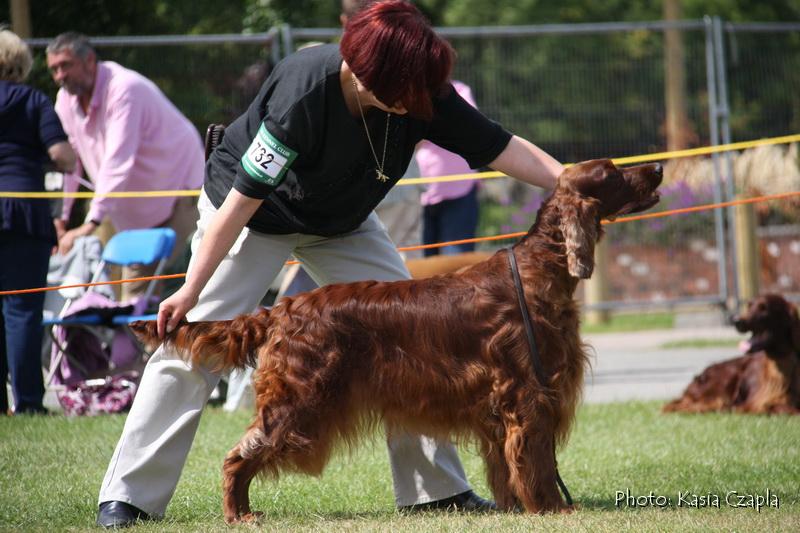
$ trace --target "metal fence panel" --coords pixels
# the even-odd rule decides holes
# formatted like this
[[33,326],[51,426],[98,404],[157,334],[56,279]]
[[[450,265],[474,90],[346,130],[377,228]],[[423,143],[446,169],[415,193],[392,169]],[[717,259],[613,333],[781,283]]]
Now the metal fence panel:
[[[618,23],[478,28],[440,28],[440,32],[452,43],[459,57],[453,75],[471,86],[480,109],[509,130],[531,140],[564,162],[665,151],[665,29],[679,29],[684,51],[686,110],[692,146],[719,143],[727,130],[735,141],[800,131],[800,28],[789,25],[723,25],[727,76],[723,87],[714,87],[723,77],[716,71],[719,52],[709,40],[707,21],[676,22]],[[339,29],[297,29],[285,27],[254,36],[123,37],[95,39],[101,56],[138,71],[154,81],[202,133],[211,122],[228,123],[243,111],[274,63],[289,49],[308,41],[335,41]],[[654,306],[699,302],[724,303],[735,273],[721,214],[705,212],[606,227],[610,251],[608,300],[595,306],[609,308]],[[800,243],[797,208],[785,204],[767,209],[760,219],[765,258],[778,253],[765,287],[800,291]],[[528,229],[543,198],[542,192],[504,180],[492,180],[483,186],[480,236]],[[660,210],[723,200],[729,194],[719,186],[726,170],[707,159],[669,162]],[[762,173],[758,179],[739,176],[735,157],[731,162],[739,192],[800,190],[796,175]],[[36,66],[30,82],[54,96],[56,90],[44,66],[44,40],[35,40]],[[731,104],[727,125],[717,120],[728,111],[720,97],[720,88]],[[783,146],[785,168],[798,153]]]

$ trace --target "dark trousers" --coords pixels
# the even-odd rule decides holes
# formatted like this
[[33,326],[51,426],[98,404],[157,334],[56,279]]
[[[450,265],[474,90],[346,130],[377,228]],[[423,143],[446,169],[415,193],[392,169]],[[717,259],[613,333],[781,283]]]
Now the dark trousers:
[[[42,316],[44,301],[44,292],[19,295],[0,296],[1,311],[0,316],[0,381],[2,385],[0,392],[0,411],[4,413],[8,408],[6,384],[9,373],[15,402],[15,412],[20,413],[24,412],[41,411],[44,392],[43,373],[41,359],[42,335]],[[49,260],[52,245],[43,240],[0,234],[0,290],[6,291],[46,286]]]
[[[477,188],[475,185],[467,195],[458,198],[446,200],[436,204],[423,207],[423,244],[431,244],[473,238],[477,229],[479,205],[477,195]],[[453,255],[475,250],[475,243],[465,243],[439,248],[424,249],[424,256],[445,255]]]

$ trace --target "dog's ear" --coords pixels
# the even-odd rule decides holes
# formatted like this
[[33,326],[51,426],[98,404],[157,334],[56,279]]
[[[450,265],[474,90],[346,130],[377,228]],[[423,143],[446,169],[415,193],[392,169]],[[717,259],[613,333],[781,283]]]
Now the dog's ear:
[[594,255],[595,245],[599,237],[600,229],[596,202],[574,197],[564,199],[559,207],[560,213],[560,228],[565,240],[568,269],[571,276],[581,279],[587,279],[591,277],[594,267]]

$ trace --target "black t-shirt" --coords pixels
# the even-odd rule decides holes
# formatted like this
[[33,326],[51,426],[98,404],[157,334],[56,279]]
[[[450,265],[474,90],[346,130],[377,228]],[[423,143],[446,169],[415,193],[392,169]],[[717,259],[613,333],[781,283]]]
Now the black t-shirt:
[[332,236],[352,231],[360,225],[405,172],[418,142],[424,138],[465,158],[472,168],[485,166],[495,159],[508,144],[511,134],[464,101],[452,88],[434,102],[434,118],[429,122],[412,118],[407,115],[391,115],[387,135],[386,123],[387,113],[375,108],[366,111],[366,120],[377,157],[382,159],[386,140],[384,172],[390,178],[385,183],[377,179],[375,158],[370,148],[361,117],[349,115],[340,84],[341,56],[337,45],[320,45],[292,54],[277,65],[246,112],[227,127],[221,144],[212,154],[207,164],[204,190],[213,204],[219,208],[232,187],[248,197],[263,198],[264,202],[246,226],[259,232],[277,234],[299,233]]

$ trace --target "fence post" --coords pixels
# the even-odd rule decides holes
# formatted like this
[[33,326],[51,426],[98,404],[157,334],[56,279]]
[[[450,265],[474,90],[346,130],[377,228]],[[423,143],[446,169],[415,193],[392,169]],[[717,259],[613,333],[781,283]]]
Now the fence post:
[[[718,93],[717,64],[715,51],[714,30],[713,19],[707,15],[704,17],[705,35],[706,70],[706,81],[708,93],[709,130],[711,145],[715,146],[720,144],[719,124],[720,111],[718,103]],[[726,308],[729,304],[730,295],[727,266],[728,262],[728,252],[726,242],[725,220],[723,210],[714,210],[715,239],[718,255],[717,271],[718,275],[718,294],[721,305]],[[720,166],[720,155],[712,154],[714,185],[714,202],[718,203],[726,199]]]
[[[584,281],[584,289],[585,301],[587,305],[598,304],[602,303],[607,299],[608,291],[608,239],[604,239],[596,244],[595,251],[595,267],[591,278]],[[608,309],[597,308],[588,310],[585,315],[586,324],[593,325],[606,324],[610,318],[610,313]]]
[[736,271],[738,275],[739,302],[746,302],[757,296],[759,292],[760,262],[758,239],[756,232],[756,218],[754,204],[740,204],[735,207],[735,234],[738,239],[736,250]]
[[[730,128],[730,107],[728,97],[725,52],[723,34],[723,20],[716,15],[712,20],[712,26],[714,37],[714,44],[718,97],[717,97],[719,129],[722,144],[730,144],[732,140]],[[742,296],[738,284],[740,277],[737,271],[738,239],[736,233],[735,213],[733,207],[728,207],[727,212],[729,235],[729,245],[733,259],[732,263],[733,273],[731,277],[732,287],[732,300],[731,307],[738,310],[741,304]],[[724,169],[722,174],[728,200],[733,200],[736,194],[735,174],[730,152],[726,151],[721,155],[724,162]]]
[[283,58],[295,52],[291,25],[287,24],[283,24],[280,28],[281,28],[281,36],[283,51]]

